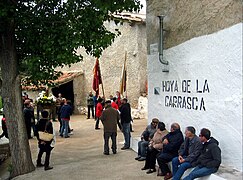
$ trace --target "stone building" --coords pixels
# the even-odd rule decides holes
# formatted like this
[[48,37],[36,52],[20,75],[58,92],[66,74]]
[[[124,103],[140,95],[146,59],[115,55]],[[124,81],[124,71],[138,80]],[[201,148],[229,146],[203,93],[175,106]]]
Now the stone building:
[[[113,31],[118,28],[122,34],[115,39],[112,45],[105,50],[99,60],[100,62],[100,66],[103,83],[105,97],[109,97],[111,95],[115,95],[115,92],[119,89],[122,71],[123,66],[125,58],[125,52],[127,52],[127,96],[130,102],[134,106],[136,106],[139,97],[142,93],[146,92],[147,68],[146,45],[146,32],[145,15],[137,14],[125,13],[121,13],[123,14],[114,15],[114,17],[123,20],[123,25],[116,25],[113,21],[104,23],[108,30]],[[86,96],[88,92],[92,90],[93,70],[95,63],[95,58],[87,55],[81,47],[77,52],[82,54],[84,56],[83,61],[72,65],[71,67],[65,67],[59,70],[66,72],[73,71],[79,71],[83,73],[83,80],[80,86],[76,87],[76,91],[82,91],[82,96],[78,100],[82,106],[86,106]],[[101,86],[100,87],[100,94],[102,97],[103,94]]]
[[[148,118],[150,121],[153,117],[157,117],[164,122],[169,129],[171,122],[178,122],[181,126],[183,132],[185,127],[190,125],[195,127],[198,135],[201,128],[205,127],[210,129],[214,138],[218,139],[222,153],[222,164],[236,169],[242,171],[242,21],[242,1],[238,0],[179,0],[166,1],[156,0],[147,0],[147,7],[146,23],[147,31],[148,69]],[[159,48],[160,26],[158,15],[164,15],[163,22],[164,35],[163,42],[164,46],[162,64],[159,60]]]

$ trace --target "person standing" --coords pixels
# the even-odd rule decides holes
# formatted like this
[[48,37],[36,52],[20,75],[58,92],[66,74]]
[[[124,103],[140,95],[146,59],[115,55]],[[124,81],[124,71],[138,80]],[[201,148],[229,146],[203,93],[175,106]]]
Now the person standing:
[[[36,166],[39,167],[43,167],[44,165],[44,170],[50,170],[54,168],[49,166],[50,155],[53,148],[51,145],[52,140],[50,141],[44,141],[39,138],[38,130],[39,131],[46,132],[50,134],[53,134],[53,127],[52,123],[48,118],[48,112],[46,111],[42,111],[41,113],[42,117],[38,122],[36,126],[36,129],[35,134],[37,138],[38,141],[39,151],[37,159],[36,163],[37,162]],[[41,159],[44,152],[46,153],[45,159],[45,163],[43,164],[41,163]]]
[[61,129],[60,136],[63,137],[63,133],[64,133],[64,137],[67,138],[71,137],[69,136],[68,135],[69,124],[71,113],[72,115],[72,107],[68,104],[66,99],[64,98],[63,97],[63,101],[64,105],[61,108],[60,114],[61,114],[62,127]]
[[183,179],[184,180],[192,180],[201,177],[209,175],[213,173],[217,172],[218,169],[221,163],[221,151],[219,147],[218,148],[219,143],[217,140],[212,137],[211,138],[211,134],[210,130],[209,130],[205,128],[201,129],[199,137],[201,142],[203,143],[203,149],[195,164],[196,164],[196,166],[190,174]]
[[121,102],[122,104],[120,108],[119,108],[121,120],[121,123],[124,136],[125,141],[124,145],[121,149],[121,150],[125,150],[130,148],[130,140],[131,136],[130,129],[130,124],[132,119],[131,116],[131,108],[129,103],[128,103],[126,98],[124,98],[124,100],[123,98]]
[[112,100],[114,101],[111,102],[111,106],[115,109],[118,110],[119,108],[116,102],[117,100],[116,96],[115,98],[114,96]]
[[117,133],[117,122],[119,121],[120,117],[118,111],[111,107],[111,101],[109,100],[105,102],[105,109],[102,113],[101,117],[100,118],[104,127],[104,153],[105,155],[109,155],[109,138],[111,137],[112,142],[112,146],[111,146],[113,154],[116,154],[117,152],[117,145],[116,141]]
[[202,149],[202,143],[201,143],[199,138],[195,133],[196,131],[194,127],[190,126],[188,126],[185,131],[185,140],[181,146],[179,150],[179,156],[172,159],[173,178],[171,179],[176,180],[180,180],[184,172],[188,169],[192,167],[200,154],[200,153]]
[[96,93],[93,97],[94,105],[94,110],[95,120],[96,118],[96,109],[98,101],[98,97],[97,99],[98,95]]
[[103,99],[101,98],[99,98],[98,101],[96,108],[96,119],[95,128],[96,130],[101,129],[99,127],[99,123],[100,117],[102,114],[103,108],[103,104],[102,106]]
[[87,102],[88,112],[87,119],[90,119],[90,110],[92,114],[92,118],[94,118],[94,97],[91,91],[90,90],[88,97],[87,98]]
[[31,131],[32,123],[33,123],[35,118],[34,115],[34,111],[30,104],[30,101],[29,100],[25,100],[24,105],[24,109],[23,111],[25,122],[27,133],[28,139],[29,139],[33,138],[31,136]]

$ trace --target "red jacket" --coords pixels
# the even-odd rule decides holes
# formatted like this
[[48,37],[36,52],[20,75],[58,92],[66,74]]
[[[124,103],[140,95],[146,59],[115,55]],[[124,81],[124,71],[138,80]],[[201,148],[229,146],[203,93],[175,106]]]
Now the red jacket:
[[102,115],[103,107],[101,103],[99,101],[96,107],[96,117],[98,117],[98,118]]
[[113,101],[111,104],[111,105],[114,109],[118,110],[118,104],[117,106],[116,102]]

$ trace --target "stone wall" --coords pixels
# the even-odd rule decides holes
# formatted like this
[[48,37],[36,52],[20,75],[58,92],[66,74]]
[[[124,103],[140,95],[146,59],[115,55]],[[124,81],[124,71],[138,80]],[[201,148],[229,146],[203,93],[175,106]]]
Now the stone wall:
[[161,15],[165,15],[164,22],[165,35],[165,39],[164,44],[166,48],[172,47],[190,39],[196,37],[212,33],[225,28],[229,27],[242,21],[242,0],[179,0],[147,0],[147,14],[146,18],[147,30],[147,38],[148,48],[150,44],[158,43],[159,31],[159,20],[157,16]]
[[[100,58],[100,65],[104,89],[105,95],[107,98],[110,95],[115,95],[115,93],[120,87],[120,82],[125,56],[125,52],[127,52],[127,95],[130,102],[133,107],[137,106],[138,99],[141,94],[146,91],[147,70],[146,43],[146,27],[144,23],[129,22],[125,22],[121,25],[116,26],[114,22],[104,23],[108,30],[114,31],[115,28],[117,28],[121,31],[121,35],[117,37],[112,45],[105,50]],[[80,101],[82,106],[86,105],[85,99],[89,91],[92,90],[93,69],[95,62],[95,58],[89,56],[85,54],[83,49],[81,48],[77,51],[83,55],[84,55],[83,61],[72,65],[71,67],[65,67],[58,70],[65,71],[81,70],[84,74],[83,82],[82,86],[74,86],[80,90],[76,92],[81,92],[83,100]],[[102,89],[100,85],[100,93],[102,96]]]

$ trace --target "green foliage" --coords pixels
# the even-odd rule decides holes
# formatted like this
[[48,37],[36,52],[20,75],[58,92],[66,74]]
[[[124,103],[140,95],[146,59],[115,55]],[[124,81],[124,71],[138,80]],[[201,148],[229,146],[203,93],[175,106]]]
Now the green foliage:
[[59,74],[53,69],[59,66],[69,65],[78,62],[82,60],[82,55],[76,55],[76,49],[81,46],[85,48],[87,53],[98,58],[102,53],[102,51],[110,45],[119,32],[115,33],[110,32],[104,27],[103,22],[112,20],[110,14],[113,13],[125,11],[138,11],[141,6],[138,0],[69,0],[65,1],[61,0],[51,0],[47,1],[43,0],[28,0],[20,1],[2,0],[0,3],[0,31],[7,31],[5,24],[13,21],[15,25],[15,32],[17,56],[19,63],[21,72],[28,76],[27,83],[30,79],[33,83],[44,82],[50,79],[56,79]]

